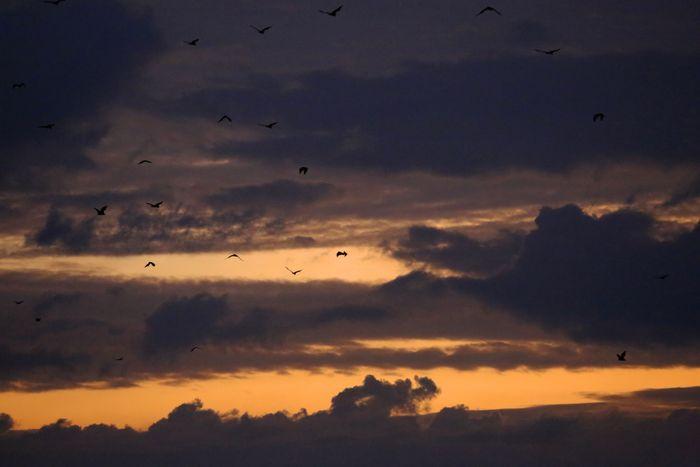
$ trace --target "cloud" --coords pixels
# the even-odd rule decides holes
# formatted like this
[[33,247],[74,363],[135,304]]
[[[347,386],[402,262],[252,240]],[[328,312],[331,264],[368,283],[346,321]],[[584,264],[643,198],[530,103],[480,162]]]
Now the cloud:
[[249,209],[268,209],[285,210],[307,205],[323,200],[338,192],[333,185],[326,183],[301,183],[290,180],[277,180],[261,184],[241,186],[225,189],[216,194],[210,195],[207,199],[213,206],[225,208],[245,206]]
[[673,408],[685,408],[700,409],[700,386],[694,387],[665,388],[657,389],[647,389],[624,394],[591,394],[595,399],[611,403],[622,404],[630,404],[638,406],[653,406],[666,409]]
[[87,250],[90,246],[94,238],[95,231],[94,218],[89,218],[82,221],[78,222],[71,218],[64,215],[57,209],[51,209],[47,217],[43,228],[30,238],[29,240],[39,246],[46,247],[57,246],[62,247],[71,252],[81,252]]
[[684,187],[676,191],[672,195],[663,205],[665,207],[673,207],[700,197],[700,175]]
[[0,435],[12,429],[14,425],[14,422],[11,416],[5,413],[0,413]]

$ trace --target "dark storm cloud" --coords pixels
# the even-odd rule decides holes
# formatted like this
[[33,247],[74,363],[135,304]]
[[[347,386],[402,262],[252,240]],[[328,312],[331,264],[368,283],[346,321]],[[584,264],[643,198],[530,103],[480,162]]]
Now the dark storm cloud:
[[82,294],[78,293],[71,293],[69,294],[61,293],[52,294],[38,302],[33,308],[34,313],[43,313],[57,307],[69,306],[77,302],[82,298]]
[[[57,8],[38,2],[17,7],[0,16],[0,28],[3,32],[0,44],[0,65],[6,77],[6,87],[0,94],[0,147],[4,155],[0,164],[2,185],[17,188],[42,187],[35,178],[43,179],[45,168],[52,167],[77,169],[94,167],[94,163],[85,155],[85,150],[95,144],[106,133],[107,127],[100,115],[141,65],[147,61],[159,47],[151,16],[130,11],[114,0],[99,2],[76,1]],[[11,82],[26,82],[26,87],[20,90],[9,89]],[[56,123],[54,130],[40,130],[36,125]]]
[[37,245],[43,247],[49,247],[56,246],[61,247],[71,252],[80,252],[89,249],[94,238],[95,220],[93,217],[80,221],[76,221],[65,215],[57,209],[52,208],[47,216],[44,227],[36,233],[33,238],[27,239]]
[[84,354],[63,352],[58,350],[52,351],[36,349],[25,351],[16,351],[0,343],[0,389],[5,390],[46,390],[61,387],[68,387],[73,386],[81,380],[80,374],[90,365],[90,358]]
[[[646,413],[633,410],[617,411],[613,405],[594,405],[548,406],[531,409],[488,411],[471,411],[464,406],[449,407],[430,415],[388,416],[394,409],[414,411],[414,403],[428,399],[440,390],[431,379],[415,377],[417,387],[412,388],[411,380],[381,381],[368,374],[362,385],[343,390],[333,398],[330,410],[309,414],[304,409],[293,415],[281,411],[256,417],[234,411],[224,414],[205,408],[200,400],[182,404],[144,431],[98,424],[81,428],[64,419],[32,431],[13,431],[0,438],[0,455],[9,462],[18,465],[60,465],[228,465],[234,458],[248,465],[367,465],[446,466],[470,464],[488,466],[516,465],[531,466],[649,465],[690,466],[700,462],[696,441],[700,424],[700,412],[687,408]],[[374,406],[381,407],[369,416],[347,416]],[[338,412],[336,402],[347,399],[350,409]],[[357,408],[358,396],[367,405]]]
[[[255,120],[254,112],[271,113],[286,124],[284,128],[260,141],[239,143],[220,148],[222,155],[292,161],[304,160],[314,164],[389,171],[422,170],[444,174],[470,175],[476,172],[515,168],[560,171],[591,163],[645,160],[667,165],[693,161],[700,145],[695,87],[695,78],[700,72],[699,57],[655,54],[544,57],[533,52],[532,56],[463,61],[455,64],[425,64],[408,66],[404,72],[384,78],[359,78],[337,71],[318,72],[296,77],[286,87],[280,77],[273,86],[207,91],[191,95],[167,111],[193,113],[209,100],[228,102],[229,106],[245,109],[234,117],[241,123]],[[593,124],[592,117],[595,112],[606,112],[606,121]]]
[[267,209],[272,208],[282,210],[289,209],[323,200],[339,192],[333,185],[326,183],[301,183],[290,180],[278,180],[256,185],[240,186],[226,189],[207,197],[208,202],[217,207],[234,207],[245,206],[249,208]]
[[673,207],[700,197],[700,175],[687,185],[675,191],[672,195],[664,204],[665,207]]
[[504,232],[500,237],[485,241],[478,241],[458,232],[454,232],[426,226],[413,226],[408,231],[408,237],[399,241],[397,245],[390,249],[393,256],[411,263],[416,262],[460,272],[490,275],[509,265],[521,247],[523,234]]

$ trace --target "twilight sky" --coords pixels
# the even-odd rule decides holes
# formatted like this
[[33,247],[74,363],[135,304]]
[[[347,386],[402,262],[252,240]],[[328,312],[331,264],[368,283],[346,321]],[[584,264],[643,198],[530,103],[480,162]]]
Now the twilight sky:
[[[222,445],[266,466],[275,460],[226,443],[259,435],[260,448],[276,447],[308,460],[309,452],[290,447],[322,442],[317,433],[388,439],[392,448],[416,461],[424,450],[443,449],[445,465],[463,454],[450,436],[468,436],[479,465],[512,465],[526,450],[480,442],[479,436],[509,436],[538,448],[553,430],[573,439],[599,425],[587,466],[606,451],[604,435],[634,439],[650,423],[666,427],[648,442],[663,466],[669,438],[697,457],[697,448],[675,436],[700,418],[700,97],[700,5],[695,1],[498,1],[498,11],[475,16],[486,4],[466,1],[347,1],[335,18],[318,12],[339,6],[322,2],[282,0],[66,0],[58,5],[29,0],[8,0],[0,6],[0,449],[26,465],[43,463],[31,453],[40,442],[68,465],[76,465],[74,446],[91,445],[92,466],[102,463],[101,443],[121,443],[120,465],[176,461],[156,446],[164,440],[190,439],[187,455]],[[367,443],[355,447],[379,466],[386,460]],[[640,451],[624,453],[617,465],[645,458]],[[548,452],[556,466],[573,451]],[[332,451],[316,453],[313,462],[329,464]],[[190,435],[199,430],[212,432],[206,441]],[[615,416],[630,422],[620,434]],[[562,49],[552,56],[534,51]],[[272,28],[260,35],[251,26]]]

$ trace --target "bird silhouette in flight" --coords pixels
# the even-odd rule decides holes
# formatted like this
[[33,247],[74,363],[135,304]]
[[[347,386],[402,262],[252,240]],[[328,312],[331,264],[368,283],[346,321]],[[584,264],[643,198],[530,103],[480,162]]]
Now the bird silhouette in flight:
[[16,305],[20,305],[24,303],[24,300],[15,300],[14,302]]
[[336,254],[336,256],[337,258],[341,256],[347,257],[346,256],[348,255],[346,251],[338,251]]
[[217,123],[220,123],[224,121],[232,122],[232,119],[227,115],[223,115],[218,121]]
[[285,266],[285,267],[291,274],[295,276],[303,270],[299,269],[301,270],[296,270],[294,271]]
[[162,201],[155,203],[151,203],[147,202],[146,204],[152,208],[159,209],[163,203],[163,201]]
[[200,347],[198,346],[193,346],[190,350],[190,352],[193,352],[197,350],[200,350]]
[[55,126],[55,124],[54,123],[51,123],[47,124],[38,126],[38,128],[45,129],[49,129],[49,130],[54,128]]
[[148,164],[152,164],[152,161],[148,160],[142,160],[136,165]]
[[106,211],[108,207],[109,206],[104,206],[100,208],[94,208],[97,213],[98,216],[102,216],[106,215]]
[[546,50],[540,49],[534,49],[536,52],[548,55],[553,55],[557,53],[562,49],[559,48],[557,49]]
[[41,317],[36,317],[35,320],[35,322],[39,322],[41,321]]
[[327,15],[332,17],[336,17],[343,7],[343,5],[341,5],[339,6],[333,10],[329,11],[322,10],[318,10],[319,12]]
[[258,125],[266,128],[271,129],[279,123],[280,122],[272,122],[267,124],[259,123]]
[[123,357],[119,356],[121,357],[117,357],[116,356],[115,361],[123,361],[124,359],[124,357]]
[[256,27],[256,26],[251,25],[249,26],[258,32],[258,33],[262,35],[272,27],[273,26],[269,26],[261,28]]
[[57,6],[66,1],[67,0],[43,0],[43,3],[50,4]]
[[595,113],[593,117],[593,122],[602,121],[605,119],[605,114],[603,113]]
[[495,13],[500,16],[502,16],[501,12],[495,8],[494,8],[490,6],[485,6],[487,7],[483,8],[480,12],[475,15],[478,16],[479,16],[487,12],[491,12]]
[[12,89],[20,89],[26,87],[26,83],[22,82],[18,82],[20,83],[13,83],[12,85]]
[[663,280],[667,279],[668,278],[670,274],[664,274],[656,276],[656,279]]
[[618,359],[618,361],[626,361],[626,350],[619,354],[616,354]]
[[298,169],[300,175],[304,175],[307,174],[308,171],[308,167],[307,167],[303,166],[305,167],[300,167],[299,170]]
[[200,39],[198,38],[196,38],[190,41],[185,41],[183,42],[191,46],[197,46]]
[[233,258],[237,258],[241,261],[243,261],[241,257],[238,255],[234,253],[230,255],[226,258],[228,259]]
[[152,267],[156,267],[156,264],[154,262],[150,261],[148,261],[144,267],[145,268]]

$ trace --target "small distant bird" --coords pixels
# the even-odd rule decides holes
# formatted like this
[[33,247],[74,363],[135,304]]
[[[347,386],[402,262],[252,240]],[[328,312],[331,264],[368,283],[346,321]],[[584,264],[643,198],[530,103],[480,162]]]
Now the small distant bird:
[[200,39],[198,38],[196,38],[190,41],[185,41],[183,42],[191,46],[197,46]]
[[12,85],[12,89],[20,89],[26,87],[26,83],[22,82],[18,83],[13,83]]
[[106,215],[106,211],[108,207],[109,206],[104,206],[100,208],[94,208],[97,213],[98,216],[102,216]]
[[621,352],[623,353],[617,354],[618,361],[626,361],[626,351]]
[[200,350],[200,347],[198,346],[193,346],[190,350],[190,352],[194,352],[196,350]]
[[605,114],[603,113],[595,113],[593,117],[593,122],[602,121],[605,119]]
[[307,174],[309,168],[304,166],[299,168],[299,173],[300,175],[304,175]]
[[272,122],[267,124],[259,123],[258,125],[266,128],[271,129],[279,123],[280,122]]
[[40,322],[41,320],[41,318],[40,317],[36,317],[35,320],[36,322]]
[[16,305],[20,305],[24,303],[24,300],[15,300],[14,302]]
[[655,279],[664,280],[668,278],[670,274],[663,274],[655,277],[657,278]]
[[339,251],[336,253],[336,257],[344,256],[346,257],[348,255],[346,251]]
[[218,121],[217,123],[222,123],[220,122],[226,121],[230,122],[233,120],[227,115],[223,115]]
[[124,359],[124,357],[119,357],[115,358],[115,361],[123,361]]
[[553,55],[557,53],[562,49],[559,48],[557,49],[546,50],[538,49],[534,49],[536,52],[549,55]]
[[151,203],[147,202],[146,204],[151,207],[156,209],[160,208],[163,203],[163,201],[162,201],[155,203]]
[[55,125],[54,123],[49,123],[51,124],[47,124],[38,126],[38,128],[45,129],[52,129],[56,126]]
[[500,16],[502,16],[501,12],[494,8],[490,6],[486,6],[486,7],[482,9],[479,13],[476,14],[476,16],[479,16],[487,12],[491,12],[495,13]]
[[329,11],[321,10],[317,10],[320,12],[329,16],[336,17],[343,7],[343,5],[341,5],[339,6],[333,10]]
[[270,29],[271,29],[272,26],[262,27],[264,28],[259,28],[255,26],[251,25],[250,27],[257,31],[258,33],[262,35],[263,34]]
[[43,0],[43,3],[50,4],[57,6],[66,1],[67,0]]
[[145,268],[152,267],[156,267],[156,264],[154,262],[150,261],[143,267]]
[[228,259],[233,258],[237,258],[241,261],[243,261],[241,257],[235,253],[230,255],[226,258]]
[[136,165],[147,164],[152,164],[152,161],[148,160],[142,160]]
[[295,276],[299,273],[303,271],[302,270],[298,270],[294,271],[285,266],[285,267],[291,274]]

